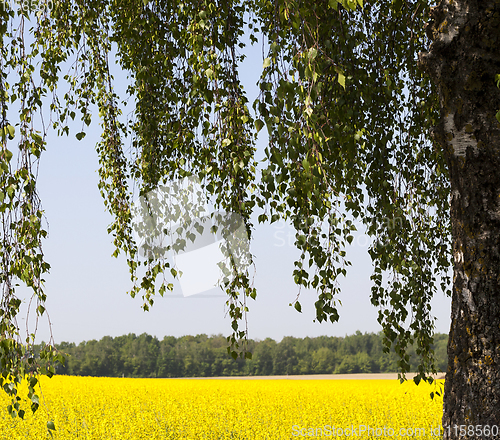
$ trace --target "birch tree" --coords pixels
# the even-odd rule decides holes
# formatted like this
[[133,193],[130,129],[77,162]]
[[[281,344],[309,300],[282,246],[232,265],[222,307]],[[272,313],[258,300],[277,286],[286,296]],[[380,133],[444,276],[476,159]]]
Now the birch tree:
[[465,425],[468,429],[466,438],[486,438],[492,435],[479,430],[487,426],[498,426],[500,397],[498,385],[500,372],[499,368],[500,312],[499,304],[500,238],[500,175],[497,168],[500,163],[500,112],[500,101],[497,85],[500,59],[496,46],[499,35],[500,6],[495,2],[455,1],[443,1],[432,12],[427,34],[432,41],[429,52],[421,54],[420,63],[429,73],[439,92],[440,106],[440,119],[433,132],[434,139],[445,157],[450,178],[451,198],[450,216],[452,225],[454,274],[450,337],[448,347],[449,364],[446,376],[443,426],[451,428],[445,431],[445,438],[458,438],[456,425]]
[[[142,260],[133,234],[132,189],[136,188],[143,197],[163,184],[194,176],[218,209],[239,215],[251,239],[255,212],[259,222],[289,221],[296,229],[295,246],[301,252],[292,272],[299,294],[293,306],[301,313],[300,287],[317,290],[315,320],[335,322],[339,319],[338,280],[348,270],[345,248],[353,241],[354,221],[361,221],[375,241],[369,250],[373,263],[371,302],[378,310],[387,349],[397,350],[402,378],[409,370],[408,345],[414,343],[421,361],[414,381],[429,380],[435,371],[432,349],[434,322],[429,301],[440,289],[449,293],[449,268],[453,264],[453,303],[443,424],[446,439],[460,436],[452,427],[498,425],[498,292],[498,123],[495,116],[500,104],[494,76],[499,72],[496,50],[500,4],[492,0],[444,0],[439,3],[429,0],[214,1],[62,0],[55,2],[22,2],[2,7],[0,97],[2,134],[0,211],[2,215],[2,316],[0,321],[3,387],[13,398],[11,414],[23,416],[16,385],[29,372],[32,410],[39,404],[33,388],[39,368],[32,351],[34,333],[22,338],[16,320],[20,304],[14,289],[18,280],[32,289],[38,316],[44,313],[43,275],[50,269],[41,249],[45,233],[42,208],[36,188],[38,162],[46,147],[47,129],[82,140],[94,112],[99,114],[102,137],[96,149],[100,159],[100,187],[106,208],[115,218],[109,229],[118,253],[126,254],[132,280],[131,296],[141,295],[147,310],[179,274],[160,253]],[[245,316],[257,294],[248,270],[242,270],[222,284],[232,322],[227,350],[235,357],[246,354]],[[238,75],[248,42],[262,45],[263,55],[258,98],[248,96]],[[128,97],[116,96],[110,65],[114,55],[129,78]],[[262,129],[269,137],[261,168],[257,167],[256,137]],[[59,354],[48,344],[42,355],[50,364]],[[124,118],[124,98],[133,102],[133,118]],[[82,131],[70,132],[71,119],[82,120]],[[465,438],[488,437],[488,433],[467,432]],[[53,374],[51,365],[41,373]],[[16,150],[17,166],[11,160]]]

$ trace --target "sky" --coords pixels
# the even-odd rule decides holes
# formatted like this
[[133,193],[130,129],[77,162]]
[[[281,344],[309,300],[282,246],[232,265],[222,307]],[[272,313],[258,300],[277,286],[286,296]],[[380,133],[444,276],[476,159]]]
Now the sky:
[[[47,151],[43,152],[39,172],[39,190],[49,227],[49,234],[44,246],[45,258],[51,265],[50,273],[45,277],[45,290],[48,297],[46,305],[51,325],[43,317],[38,325],[37,341],[48,341],[51,333],[56,344],[65,341],[78,343],[82,341],[132,333],[138,334],[147,333],[156,337],[204,334],[230,334],[231,328],[224,296],[217,288],[199,295],[183,296],[177,283],[173,293],[157,299],[149,312],[143,311],[141,297],[131,298],[127,293],[132,287],[126,262],[123,257],[113,258],[112,237],[105,232],[112,219],[105,209],[98,187],[98,158],[94,147],[101,135],[96,114],[84,140],[78,141],[73,135],[80,131],[77,127],[70,136],[59,138],[53,133],[48,138]],[[347,250],[352,266],[348,268],[348,275],[341,283],[342,292],[339,297],[339,323],[313,323],[315,315],[315,293],[303,290],[301,294],[302,314],[288,305],[297,298],[298,288],[292,280],[293,262],[298,253],[293,245],[294,230],[288,225],[280,222],[272,225],[257,225],[250,247],[255,259],[255,285],[257,289],[257,300],[248,300],[249,313],[247,319],[249,338],[262,340],[269,337],[279,341],[285,336],[312,337],[323,335],[344,336],[357,332],[379,332],[381,328],[377,321],[377,311],[370,302],[372,264],[367,252],[369,240],[362,231],[357,233],[351,246]],[[262,48],[258,45],[248,50],[248,57],[241,69],[243,81],[247,86],[251,103],[257,95],[256,83],[262,66]],[[448,333],[450,324],[450,300],[439,292],[433,301],[437,332]],[[20,295],[26,305],[30,297],[21,288]],[[258,147],[262,151],[265,144],[265,139],[260,137]]]

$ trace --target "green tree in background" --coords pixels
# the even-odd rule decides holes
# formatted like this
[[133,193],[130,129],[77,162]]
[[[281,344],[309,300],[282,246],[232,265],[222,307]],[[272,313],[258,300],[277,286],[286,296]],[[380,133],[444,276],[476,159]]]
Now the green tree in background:
[[[498,341],[500,337],[499,282],[499,126],[495,115],[500,105],[495,79],[500,67],[498,62],[499,2],[492,0],[400,0],[386,1],[324,0],[313,2],[294,0],[211,1],[63,0],[56,2],[21,1],[15,8],[3,1],[0,16],[0,109],[2,142],[0,176],[2,314],[0,324],[1,385],[13,399],[10,413],[23,415],[17,399],[17,384],[26,372],[37,371],[33,350],[34,334],[22,341],[16,319],[21,304],[15,293],[16,281],[32,288],[37,315],[44,314],[43,275],[50,269],[41,249],[46,233],[36,185],[38,161],[45,147],[46,129],[50,126],[62,134],[69,134],[68,120],[80,117],[85,125],[90,124],[92,108],[97,107],[103,134],[97,148],[100,160],[100,187],[107,209],[115,218],[109,228],[118,252],[127,255],[135,295],[141,293],[146,311],[153,303],[155,294],[163,294],[178,274],[160,254],[141,262],[132,233],[131,180],[143,195],[163,184],[194,175],[219,210],[239,215],[251,236],[253,212],[260,222],[288,221],[296,228],[295,245],[301,253],[293,274],[296,285],[317,290],[316,320],[337,322],[338,277],[347,271],[344,247],[353,240],[353,220],[361,220],[376,240],[369,250],[374,266],[371,301],[378,309],[387,351],[392,345],[399,356],[398,367],[403,374],[410,369],[408,347],[414,343],[419,360],[417,382],[436,370],[432,350],[434,322],[429,303],[439,284],[446,291],[450,264],[454,270],[451,336],[449,342],[443,425],[498,425],[499,388],[489,385],[500,382]],[[246,329],[240,326],[255,291],[248,272],[238,271],[224,285],[233,332],[228,338],[230,353],[235,357],[247,350]],[[245,31],[251,40],[262,42],[264,54],[259,97],[250,104],[239,77],[239,67],[245,55]],[[127,92],[135,103],[132,121],[123,120],[121,98],[115,95],[109,60],[113,50],[130,79]],[[269,138],[262,170],[257,171],[255,141],[259,130],[266,129]],[[54,360],[58,354],[50,343],[39,353],[44,360]],[[275,359],[272,371],[289,371],[296,366]],[[29,394],[35,411],[39,398],[32,391],[37,377],[31,376]],[[129,371],[150,367],[127,359]],[[38,124],[45,103],[51,115]],[[155,291],[155,280],[164,280],[159,291]],[[95,367],[95,358],[87,358],[88,367]],[[53,375],[51,361],[43,372]],[[181,366],[194,372],[195,363]],[[16,145],[17,165],[11,160]],[[301,312],[299,298],[293,306]]]
[[[221,335],[208,337],[204,335],[176,337],[165,337],[162,341],[145,334],[140,335],[130,334],[114,338],[107,336],[98,341],[86,341],[77,345],[68,343],[57,344],[56,348],[68,354],[66,365],[57,365],[57,374],[117,377],[208,377],[249,375],[253,376],[317,374],[398,372],[398,356],[393,349],[388,354],[383,351],[383,334],[359,334],[343,337],[293,338],[289,337],[277,342],[269,338],[262,341],[248,340],[253,354],[252,359],[234,358],[227,353],[227,340]],[[446,335],[436,334],[433,347],[438,365],[446,366]],[[413,372],[418,366],[418,358],[415,352],[415,346],[410,346],[408,352],[410,359],[410,368]],[[137,351],[138,346],[144,347],[146,340],[149,346]],[[139,368],[130,368],[130,364],[142,366]]]

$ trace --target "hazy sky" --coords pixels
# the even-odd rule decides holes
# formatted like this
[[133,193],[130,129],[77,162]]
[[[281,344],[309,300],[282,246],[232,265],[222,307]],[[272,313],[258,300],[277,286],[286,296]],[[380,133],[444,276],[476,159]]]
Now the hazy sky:
[[[50,136],[46,152],[42,156],[39,174],[40,193],[49,225],[49,235],[44,246],[47,261],[51,264],[51,272],[46,278],[47,308],[50,318],[55,342],[68,341],[75,342],[130,333],[140,334],[145,332],[160,338],[166,335],[178,336],[203,333],[229,335],[230,321],[226,314],[225,297],[215,289],[210,292],[210,297],[183,297],[180,291],[174,291],[174,296],[158,297],[149,313],[142,310],[140,297],[133,299],[125,293],[132,287],[125,258],[113,258],[112,237],[105,232],[112,218],[105,211],[97,186],[98,159],[94,147],[99,138],[100,131],[95,114],[95,120],[82,141],[77,141],[74,136],[79,127],[68,137],[58,138],[54,135]],[[298,313],[288,304],[296,298],[299,289],[292,281],[293,257],[298,254],[293,246],[293,230],[284,223],[257,227],[251,249],[256,261],[255,284],[258,292],[257,301],[249,300],[248,328],[250,337],[256,339],[272,338],[279,340],[284,336],[309,337],[323,335],[342,336],[356,332],[378,332],[377,311],[369,301],[370,288],[371,262],[367,253],[368,239],[360,232],[347,252],[353,264],[342,284],[340,319],[339,323],[313,323],[315,296],[313,292],[303,291],[301,295],[302,313]],[[248,85],[250,102],[256,97],[256,83],[262,65],[261,47],[257,46],[248,51],[249,55],[241,77]],[[437,331],[448,333],[450,321],[450,300],[439,293],[434,301]],[[48,324],[42,319],[38,329],[39,340],[47,340],[49,336]]]

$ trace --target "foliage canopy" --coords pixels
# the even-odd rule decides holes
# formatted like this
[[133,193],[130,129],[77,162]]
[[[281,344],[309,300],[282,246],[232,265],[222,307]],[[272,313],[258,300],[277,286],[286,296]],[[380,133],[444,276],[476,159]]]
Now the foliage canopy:
[[[46,235],[36,184],[40,157],[45,149],[47,129],[69,135],[69,120],[81,118],[83,129],[75,137],[83,139],[94,107],[98,109],[103,136],[96,148],[100,159],[100,190],[114,221],[109,227],[117,252],[126,254],[133,284],[131,295],[142,294],[145,310],[153,304],[155,295],[171,288],[175,270],[161,257],[141,261],[133,238],[131,208],[134,187],[142,196],[163,183],[194,175],[219,209],[241,215],[251,236],[253,212],[260,222],[290,221],[296,229],[295,244],[301,254],[293,273],[296,285],[317,290],[316,320],[337,322],[338,277],[346,272],[345,246],[352,242],[353,220],[361,220],[376,240],[369,250],[374,266],[371,302],[378,308],[387,352],[392,343],[400,356],[399,367],[403,373],[410,371],[406,348],[414,342],[420,359],[419,379],[435,371],[431,346],[434,325],[429,303],[439,284],[447,291],[450,248],[447,170],[441,152],[433,147],[428,135],[437,118],[436,96],[428,79],[417,68],[417,54],[429,47],[424,27],[432,1],[420,0],[369,1],[355,0],[279,0],[221,1],[63,0],[56,2],[20,2],[14,9],[5,2],[1,11],[0,103],[2,139],[0,182],[2,300],[0,329],[2,387],[13,397],[12,413],[22,415],[15,386],[26,373],[38,370],[32,349],[34,334],[22,340],[16,320],[21,303],[14,292],[17,280],[32,288],[38,316],[44,313],[43,275],[50,269],[43,256],[42,242]],[[241,326],[250,298],[257,296],[248,271],[225,283],[233,332],[228,340],[233,357],[245,351],[246,331]],[[262,44],[263,64],[257,100],[250,102],[238,75],[248,42]],[[114,56],[129,76],[128,97],[135,105],[131,119],[123,117],[124,101],[114,91],[110,63]],[[269,139],[262,165],[257,164],[255,143],[258,131],[266,129]],[[51,359],[59,355],[50,344],[41,354]],[[159,293],[154,289],[157,277],[164,277]],[[30,387],[30,397],[35,410],[38,399]],[[14,147],[18,149],[17,166],[12,159]],[[293,306],[301,311],[299,299]]]

